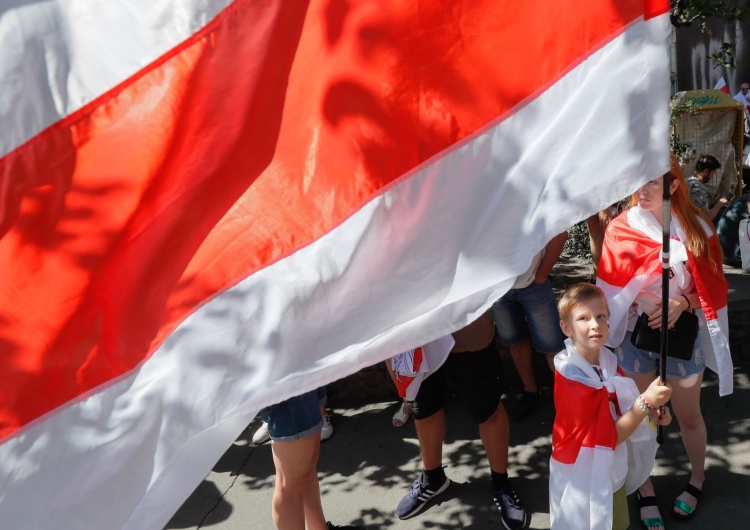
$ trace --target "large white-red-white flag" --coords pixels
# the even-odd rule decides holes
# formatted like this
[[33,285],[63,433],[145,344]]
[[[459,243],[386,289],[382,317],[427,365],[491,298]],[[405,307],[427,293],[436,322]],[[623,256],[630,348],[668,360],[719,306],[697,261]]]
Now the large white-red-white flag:
[[453,331],[477,317],[512,284],[548,239],[668,168],[668,1],[504,1],[187,0],[177,3],[137,0],[79,3],[51,0],[0,9],[0,342],[0,528],[161,528],[261,407],[328,382]]

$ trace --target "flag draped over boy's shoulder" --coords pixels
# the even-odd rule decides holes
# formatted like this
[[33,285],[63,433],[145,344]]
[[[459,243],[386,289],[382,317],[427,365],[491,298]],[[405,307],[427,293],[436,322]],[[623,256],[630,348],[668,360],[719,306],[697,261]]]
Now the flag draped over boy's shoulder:
[[483,314],[513,283],[550,238],[631,192],[646,175],[661,174],[668,166],[668,2],[664,0],[419,0],[271,0],[89,1],[4,2],[0,12],[0,456],[0,528],[111,529],[161,529],[262,407],[334,381],[460,329]]
[[[610,309],[610,345],[617,346],[623,340],[636,296],[648,285],[661,280],[662,272],[660,255],[662,248],[662,227],[655,217],[638,206],[634,206],[621,214],[610,223],[605,234],[601,260],[597,272],[597,285],[602,288],[607,297]],[[696,259],[683,243],[686,238],[677,218],[673,214],[671,224],[670,265],[677,273],[685,262],[695,283],[701,306],[697,311],[700,318],[699,337],[707,366],[720,376],[719,392],[721,396],[731,394],[733,386],[733,370],[728,341],[728,322],[727,305],[728,285],[723,273],[719,240],[704,220],[700,220],[709,237],[709,251],[717,265],[717,270],[712,269],[708,259]]]
[[639,393],[635,383],[619,371],[615,355],[606,349],[601,349],[599,360],[600,373],[576,350],[570,339],[565,339],[566,348],[555,357],[555,400],[556,414],[553,426],[552,449],[549,484],[551,528],[555,530],[612,528],[612,496],[618,488],[624,486],[628,495],[636,490],[649,475],[653,466],[657,446],[654,426],[645,419],[627,441],[618,445],[615,419],[630,409]]

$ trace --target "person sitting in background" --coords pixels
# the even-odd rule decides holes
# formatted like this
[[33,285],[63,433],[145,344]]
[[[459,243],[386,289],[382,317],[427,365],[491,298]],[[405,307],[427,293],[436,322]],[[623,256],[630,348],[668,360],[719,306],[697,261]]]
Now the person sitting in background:
[[715,226],[718,223],[721,210],[728,205],[733,196],[719,196],[712,202],[710,198],[706,183],[709,182],[715,172],[721,165],[717,159],[711,155],[701,155],[696,163],[694,175],[686,179],[690,198],[713,222]]
[[742,264],[740,249],[739,234],[740,221],[750,218],[750,193],[746,193],[741,197],[734,200],[727,208],[716,225],[717,233],[724,255],[724,264],[739,268]]
[[741,90],[732,98],[744,106],[744,114],[745,118],[744,122],[745,126],[744,129],[745,139],[746,137],[745,143],[749,143],[747,139],[750,134],[750,84],[746,82],[741,84]]

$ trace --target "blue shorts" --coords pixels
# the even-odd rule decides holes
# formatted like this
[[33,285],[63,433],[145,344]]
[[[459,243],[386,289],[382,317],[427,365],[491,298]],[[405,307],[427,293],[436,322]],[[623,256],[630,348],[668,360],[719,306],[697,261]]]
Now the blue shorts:
[[325,387],[321,387],[315,390],[299,395],[277,404],[263,409],[260,413],[263,420],[267,423],[270,438],[275,441],[293,441],[308,437],[320,431],[323,424],[323,420],[320,407],[326,403],[326,394]]
[[560,325],[560,319],[556,300],[549,281],[539,284],[533,282],[527,287],[520,289],[512,289],[497,301],[493,306],[492,311],[498,334],[501,343],[506,346],[517,344],[530,337],[533,348],[540,352],[548,354],[556,354],[565,348],[563,336]]
[[[620,345],[614,349],[619,365],[626,374],[633,375],[655,374],[660,363],[660,354],[639,349],[632,345],[631,340],[632,333],[628,331]],[[696,339],[691,359],[686,361],[667,356],[667,379],[687,379],[695,376],[703,372],[705,367],[705,360],[701,350],[700,340]]]

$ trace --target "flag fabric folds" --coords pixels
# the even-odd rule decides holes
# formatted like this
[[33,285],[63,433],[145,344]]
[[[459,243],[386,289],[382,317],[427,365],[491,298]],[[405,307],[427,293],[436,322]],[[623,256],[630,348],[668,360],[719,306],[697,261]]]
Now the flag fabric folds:
[[[662,227],[653,216],[643,213],[639,206],[634,206],[611,222],[605,235],[605,243],[598,271],[597,283],[607,295],[611,314],[609,344],[618,347],[626,333],[629,319],[635,317],[632,305],[636,296],[647,286],[661,280],[662,272],[660,253],[662,249]],[[681,275],[682,263],[686,263],[691,272],[700,301],[698,315],[701,321],[698,338],[701,342],[706,366],[719,375],[719,393],[723,396],[733,392],[733,365],[729,349],[727,301],[728,285],[721,268],[716,271],[712,270],[708,260],[696,260],[681,241],[685,241],[686,237],[677,218],[673,214],[669,254],[670,264],[678,279]],[[707,225],[705,221],[701,220],[709,238],[709,251],[712,255],[715,263],[722,263],[720,245],[717,237]]]
[[540,2],[427,0],[422,2],[374,1],[186,0],[177,4],[137,0],[81,5],[54,0],[0,9],[0,77],[0,271],[0,378],[0,528],[161,528],[261,407],[329,382],[454,331],[478,317],[508,288],[550,237],[625,195],[668,167],[667,2]]

